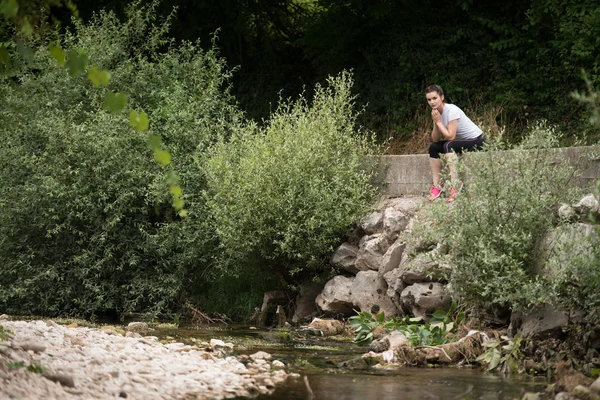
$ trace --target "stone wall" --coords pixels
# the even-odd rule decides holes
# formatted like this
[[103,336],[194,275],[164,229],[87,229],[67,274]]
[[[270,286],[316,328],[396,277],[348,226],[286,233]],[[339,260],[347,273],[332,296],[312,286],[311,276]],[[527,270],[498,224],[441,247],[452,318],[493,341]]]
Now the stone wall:
[[[420,154],[416,155],[399,155],[381,156],[381,162],[382,172],[385,177],[386,186],[385,193],[387,198],[409,195],[423,195],[428,193],[432,180],[428,154]],[[600,146],[590,146],[586,147],[575,147],[544,150],[558,162],[566,160],[577,166],[580,175],[574,184],[584,187],[592,184],[600,178]],[[468,164],[468,157],[484,157],[486,152],[471,153],[465,158]],[[508,157],[513,151],[506,151]]]

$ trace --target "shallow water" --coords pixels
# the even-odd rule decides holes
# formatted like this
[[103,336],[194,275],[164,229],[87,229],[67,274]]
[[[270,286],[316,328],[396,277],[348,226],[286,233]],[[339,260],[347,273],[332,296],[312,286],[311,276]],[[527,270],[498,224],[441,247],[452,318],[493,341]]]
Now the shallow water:
[[285,332],[262,330],[252,330],[247,327],[225,327],[220,329],[181,329],[156,331],[151,334],[161,337],[169,336],[184,342],[195,342],[214,338],[234,343],[238,354],[249,354],[260,350],[267,351],[287,365],[288,371],[300,374],[300,378],[290,378],[272,394],[259,396],[258,400],[310,400],[310,390],[314,395],[313,399],[357,400],[436,399],[472,399],[493,400],[520,399],[525,391],[542,391],[546,385],[544,381],[527,376],[503,377],[495,373],[488,373],[476,368],[375,368],[353,369],[342,366],[344,361],[354,359],[369,350],[350,342],[327,338],[291,336]]

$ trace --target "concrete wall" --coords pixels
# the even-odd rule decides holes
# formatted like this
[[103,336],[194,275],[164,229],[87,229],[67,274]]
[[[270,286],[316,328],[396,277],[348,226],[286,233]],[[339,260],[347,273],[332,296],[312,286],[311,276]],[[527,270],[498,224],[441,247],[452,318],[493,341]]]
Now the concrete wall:
[[[417,155],[394,155],[381,157],[381,165],[384,170],[386,186],[385,193],[386,197],[399,197],[405,195],[423,195],[428,194],[432,181],[428,154],[421,154]],[[580,177],[573,183],[579,186],[584,187],[590,186],[600,179],[600,146],[591,146],[587,147],[577,147],[543,150],[553,157],[554,162],[568,161],[578,169]],[[469,157],[486,157],[485,152],[470,153],[466,159],[467,165]],[[515,150],[503,152],[508,158]]]

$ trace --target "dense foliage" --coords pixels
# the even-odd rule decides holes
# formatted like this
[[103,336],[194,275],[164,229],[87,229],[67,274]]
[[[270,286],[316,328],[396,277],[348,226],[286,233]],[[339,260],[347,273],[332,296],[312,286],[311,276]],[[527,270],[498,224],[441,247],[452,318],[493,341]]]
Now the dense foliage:
[[[200,195],[204,182],[195,164],[217,136],[225,136],[240,117],[225,86],[229,74],[220,57],[213,51],[202,51],[197,44],[187,43],[171,47],[165,35],[169,25],[154,23],[151,8],[130,9],[129,19],[123,24],[110,13],[99,14],[87,24],[77,23],[73,32],[66,34],[62,42],[66,51],[82,49],[94,64],[112,71],[110,87],[97,89],[83,76],[73,77],[50,58],[45,47],[29,44],[35,51],[33,64],[19,64],[16,58],[11,75],[1,77],[0,96],[4,101],[0,114],[0,239],[0,302],[5,312],[20,313],[93,315],[107,311],[158,313],[172,308],[187,291],[191,291],[208,261],[213,239],[205,205]],[[168,177],[152,159],[146,136],[129,127],[126,112],[115,115],[101,109],[105,90],[129,92],[131,107],[146,110],[151,120],[150,133],[160,136],[173,155],[174,168],[186,190],[188,218],[182,219],[176,215],[170,204],[166,181]]]
[[[219,45],[230,66],[241,66],[234,78],[234,91],[242,106],[251,116],[267,118],[281,89],[286,97],[301,92],[303,85],[310,85],[344,69],[353,69],[360,103],[368,106],[360,121],[384,137],[404,138],[413,131],[416,118],[427,109],[422,94],[425,85],[435,83],[445,88],[449,95],[448,100],[480,114],[490,107],[503,107],[502,123],[522,127],[539,118],[570,127],[569,133],[591,128],[583,122],[582,107],[568,96],[570,92],[582,87],[581,70],[587,70],[595,86],[600,85],[600,8],[595,0],[536,0],[492,2],[476,2],[465,0],[438,2],[429,0],[421,1],[353,0],[342,2],[331,0],[192,1],[180,0],[163,0],[162,9],[169,13],[173,5],[179,6],[175,36],[180,39],[202,38],[206,45],[212,33],[219,27]],[[122,8],[122,3],[112,0],[100,0],[96,2],[75,1],[85,19],[95,7]]]
[[227,271],[233,267],[250,268],[263,280],[266,268],[274,268],[279,278],[288,283],[299,283],[297,273],[310,271],[311,275],[322,273],[334,246],[346,232],[348,228],[372,203],[377,192],[374,180],[376,160],[373,156],[376,149],[368,135],[359,135],[355,125],[356,116],[353,110],[352,80],[348,72],[328,80],[328,87],[317,86],[312,103],[302,98],[296,101],[283,101],[262,129],[251,124],[215,146],[206,169],[208,177],[208,201],[223,250],[227,255]]
[[528,139],[508,155],[493,142],[486,152],[468,154],[468,185],[451,208],[439,203],[428,208],[425,219],[435,221],[431,226],[423,226],[418,234],[436,241],[443,240],[452,250],[448,256],[453,266],[448,278],[454,292],[466,303],[475,306],[489,307],[494,305],[502,307],[507,306],[514,310],[556,300],[557,293],[551,289],[553,284],[535,272],[536,244],[553,226],[553,207],[561,202],[569,203],[575,199],[573,191],[566,190],[574,174],[573,167],[563,162],[557,164],[551,148],[539,148],[543,145],[557,144],[558,140],[550,127],[542,124],[531,127]]
[[[376,164],[372,139],[356,129],[351,76],[346,72],[316,90],[314,100],[283,101],[264,128],[246,121],[229,92],[231,73],[214,47],[203,51],[198,43],[184,42],[177,44],[168,37],[169,22],[156,23],[156,2],[144,8],[137,4],[129,8],[123,23],[111,12],[101,12],[86,23],[76,21],[60,42],[68,61],[82,61],[65,68],[58,66],[43,40],[33,34],[24,45],[32,52],[30,60],[20,52],[10,52],[10,61],[0,77],[0,96],[7,100],[0,111],[0,282],[0,307],[8,313],[59,315],[145,312],[151,316],[180,311],[182,306],[195,305],[207,312],[218,311],[237,316],[251,313],[261,300],[263,290],[286,287],[314,278],[307,272],[328,274],[328,253],[361,212],[371,204],[377,189],[372,180]],[[144,110],[150,122],[148,133],[133,124],[126,111],[106,110],[106,93],[127,93],[129,110]],[[111,78],[98,87],[82,73],[93,68],[109,72]],[[169,167],[153,162],[161,145],[168,149]],[[171,196],[185,201],[184,215],[173,208]]]

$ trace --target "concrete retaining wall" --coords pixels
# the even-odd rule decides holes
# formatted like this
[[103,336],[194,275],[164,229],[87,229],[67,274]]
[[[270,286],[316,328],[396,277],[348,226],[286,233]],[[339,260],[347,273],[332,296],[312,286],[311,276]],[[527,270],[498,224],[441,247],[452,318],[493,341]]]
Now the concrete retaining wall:
[[[381,165],[384,170],[386,186],[385,193],[386,197],[399,197],[405,195],[423,195],[428,194],[432,181],[428,154],[420,154],[416,155],[394,155],[381,157]],[[568,161],[578,169],[580,175],[574,184],[583,187],[591,186],[600,179],[600,146],[591,146],[587,147],[575,147],[544,150],[549,156],[553,157],[555,162]],[[486,157],[484,152],[470,153],[466,159],[467,165],[469,157]],[[515,150],[504,152],[508,158]]]

